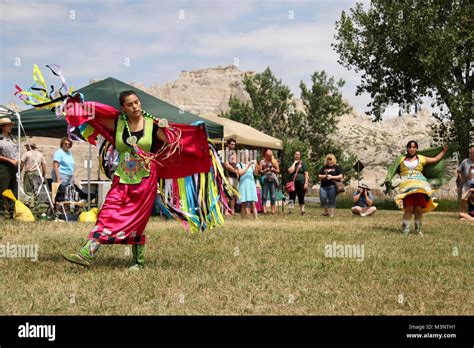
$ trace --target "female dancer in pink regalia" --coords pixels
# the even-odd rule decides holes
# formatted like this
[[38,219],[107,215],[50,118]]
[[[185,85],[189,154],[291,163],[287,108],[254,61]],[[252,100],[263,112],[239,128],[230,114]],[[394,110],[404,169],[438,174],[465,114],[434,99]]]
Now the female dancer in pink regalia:
[[[95,226],[90,232],[86,244],[76,253],[62,253],[63,257],[69,261],[89,268],[101,244],[132,244],[132,258],[130,269],[140,269],[144,264],[145,229],[157,197],[163,211],[182,222],[184,226],[192,231],[200,231],[220,225],[224,222],[221,204],[228,210],[227,200],[231,187],[226,180],[216,150],[209,142],[205,128],[202,123],[190,125],[176,124],[169,124],[165,118],[159,119],[142,110],[140,99],[135,91],[124,91],[119,95],[120,111],[111,106],[94,102],[83,102],[83,96],[79,93],[54,99],[46,95],[45,88],[43,95],[36,95],[31,92],[26,92],[17,87],[19,95],[27,96],[25,103],[40,108],[58,108],[57,113],[65,116],[70,127],[78,127],[86,140],[101,148],[101,156],[118,151],[119,161],[113,176],[112,186],[101,209]],[[34,74],[35,80],[46,86],[39,70],[35,65]],[[48,66],[57,75],[61,77],[65,87],[63,77]],[[41,101],[35,103],[34,99]]]
[[132,244],[132,261],[131,268],[143,267],[144,261],[145,228],[149,219],[156,198],[157,170],[155,161],[149,161],[149,168],[146,168],[145,163],[134,150],[134,146],[139,145],[142,150],[149,152],[156,152],[158,142],[167,143],[168,140],[163,129],[167,127],[167,122],[161,122],[161,127],[147,114],[142,111],[139,97],[132,91],[124,91],[119,96],[122,113],[115,126],[113,119],[108,119],[108,125],[115,128],[115,145],[120,155],[120,161],[114,176],[112,186],[100,211],[96,225],[90,233],[86,244],[75,254],[62,254],[68,261],[89,267],[101,244]]

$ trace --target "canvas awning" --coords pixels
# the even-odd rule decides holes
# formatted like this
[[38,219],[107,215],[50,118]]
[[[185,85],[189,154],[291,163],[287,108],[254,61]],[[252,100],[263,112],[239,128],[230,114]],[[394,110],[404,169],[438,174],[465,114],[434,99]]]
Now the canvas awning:
[[[276,138],[272,137],[249,126],[230,119],[217,116],[213,114],[204,114],[200,116],[208,120],[222,125],[224,129],[224,139],[235,138],[238,144],[279,150],[283,150],[283,142]],[[220,141],[223,139],[220,138],[211,140]]]

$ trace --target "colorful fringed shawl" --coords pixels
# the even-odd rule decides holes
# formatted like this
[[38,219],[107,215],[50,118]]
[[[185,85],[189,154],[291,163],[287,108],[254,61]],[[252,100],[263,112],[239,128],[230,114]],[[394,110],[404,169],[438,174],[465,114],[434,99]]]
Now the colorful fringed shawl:
[[[442,185],[444,181],[446,163],[446,156],[438,162],[431,164],[427,164],[423,167],[422,172],[424,176],[428,181],[433,188],[438,188]],[[387,169],[387,174],[386,178],[384,182],[381,186],[385,186],[387,194],[393,191],[392,181],[396,174],[400,174],[400,164],[404,159],[407,155],[400,155],[391,163]],[[442,147],[433,147],[423,150],[416,151],[420,155],[430,157],[434,157],[442,151]]]

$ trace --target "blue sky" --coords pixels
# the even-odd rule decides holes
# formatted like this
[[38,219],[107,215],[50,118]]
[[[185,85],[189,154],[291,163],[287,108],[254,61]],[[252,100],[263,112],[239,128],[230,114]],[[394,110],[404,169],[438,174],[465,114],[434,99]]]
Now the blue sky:
[[342,10],[347,10],[355,4],[356,0],[273,1],[267,0],[250,0],[154,1],[150,0],[128,1],[12,1],[0,0],[1,39],[0,44],[0,102],[4,104],[17,99],[13,94],[16,83],[25,89],[32,85],[32,68],[34,63],[39,65],[47,81],[57,84],[58,80],[54,79],[44,64],[57,64],[61,66],[69,86],[82,87],[91,79],[112,76],[125,82],[142,82],[147,87],[155,83],[163,83],[177,79],[182,70],[192,70],[233,64],[238,60],[238,68],[243,71],[251,70],[259,72],[270,66],[276,76],[291,88],[295,96],[299,96],[299,84],[301,80],[309,83],[311,74],[315,71],[324,70],[329,74],[347,81],[342,94],[362,113],[370,99],[369,95],[355,96],[356,86],[359,82],[359,76],[337,64],[337,55],[330,46],[334,39],[334,25]]

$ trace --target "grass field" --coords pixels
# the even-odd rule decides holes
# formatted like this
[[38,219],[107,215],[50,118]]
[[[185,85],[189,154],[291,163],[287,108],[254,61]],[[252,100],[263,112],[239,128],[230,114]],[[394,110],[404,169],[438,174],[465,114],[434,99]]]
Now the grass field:
[[[162,315],[202,314],[309,315],[473,315],[473,238],[474,226],[458,221],[455,214],[438,212],[424,216],[424,236],[412,235],[405,237],[401,234],[401,213],[396,211],[379,211],[375,217],[366,218],[352,217],[349,210],[339,211],[334,219],[320,217],[320,208],[310,207],[306,216],[290,215],[260,216],[258,221],[229,218],[224,227],[203,234],[187,235],[177,222],[152,218],[147,228],[146,269],[130,272],[126,268],[131,248],[117,245],[102,247],[94,266],[89,270],[68,263],[59,256],[61,252],[78,250],[92,224],[56,222],[20,223],[0,220],[0,244],[39,244],[39,257],[37,263],[26,259],[0,258],[0,315],[40,314],[53,315]],[[363,262],[350,257],[326,258],[326,245],[340,244],[364,246]]]

